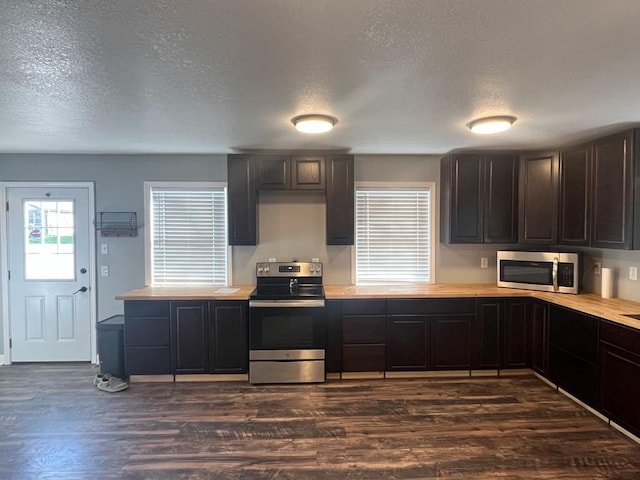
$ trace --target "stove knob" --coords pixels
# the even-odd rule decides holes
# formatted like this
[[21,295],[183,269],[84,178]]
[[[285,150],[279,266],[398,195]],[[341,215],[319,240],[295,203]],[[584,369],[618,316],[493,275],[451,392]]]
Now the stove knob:
[[268,273],[270,270],[271,269],[267,266],[265,267],[264,268],[264,272]]
[[264,268],[262,267],[258,267],[258,273],[262,273],[264,270]]

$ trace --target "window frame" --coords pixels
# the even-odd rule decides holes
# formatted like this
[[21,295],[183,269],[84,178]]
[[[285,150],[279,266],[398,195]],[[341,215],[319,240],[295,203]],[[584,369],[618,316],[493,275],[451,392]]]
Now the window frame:
[[[388,182],[366,181],[355,182],[354,189],[354,229],[356,229],[358,220],[357,215],[357,193],[359,189],[401,190],[414,190],[421,189],[429,191],[429,202],[430,206],[428,214],[429,230],[428,240],[429,246],[429,282],[406,282],[408,283],[429,285],[435,283],[436,267],[434,262],[435,256],[435,250],[437,245],[435,232],[438,227],[436,224],[436,209],[438,208],[436,187],[437,183],[432,181],[416,182],[408,182],[398,181]],[[373,285],[371,284],[357,284],[357,234],[354,234],[354,244],[351,251],[351,283],[354,285]],[[398,282],[388,283],[398,285]]]
[[[145,268],[145,286],[152,286],[152,254],[151,209],[151,189],[156,188],[202,189],[206,188],[213,189],[223,189],[225,198],[225,225],[226,271],[226,281],[225,285],[210,284],[216,286],[222,287],[232,285],[232,257],[228,239],[228,186],[227,182],[178,181],[144,181],[144,246]],[[200,284],[193,284],[192,286],[206,287],[206,285]],[[190,285],[184,284],[185,288]]]

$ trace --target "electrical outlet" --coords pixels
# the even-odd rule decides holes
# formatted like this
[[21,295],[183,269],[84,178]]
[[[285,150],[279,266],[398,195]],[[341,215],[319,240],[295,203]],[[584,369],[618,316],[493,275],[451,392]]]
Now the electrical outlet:
[[488,268],[488,258],[486,257],[481,257],[481,268],[485,269]]
[[104,255],[108,254],[108,244],[104,243],[102,244],[101,245],[101,254]]
[[637,267],[633,266],[629,267],[629,279],[632,280],[636,281],[637,279]]
[[601,263],[599,262],[594,262],[593,265],[593,271],[594,275],[601,275]]
[[101,276],[105,277],[109,276],[109,267],[107,266],[101,266]]

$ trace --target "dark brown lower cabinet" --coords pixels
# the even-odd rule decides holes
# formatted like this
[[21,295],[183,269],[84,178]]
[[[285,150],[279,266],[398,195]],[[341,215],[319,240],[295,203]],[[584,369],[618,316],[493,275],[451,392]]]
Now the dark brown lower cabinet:
[[164,301],[154,300],[152,301],[125,301],[125,368],[127,375],[229,373],[247,373],[248,360],[247,301]]
[[208,373],[208,301],[172,301],[171,305],[172,371],[177,374]]
[[124,302],[125,323],[124,328],[125,374],[128,375],[172,374],[171,353],[171,337],[169,301],[144,301],[133,300]]
[[503,334],[503,352],[502,367],[507,369],[510,368],[526,368],[529,364],[529,338],[527,316],[527,308],[530,301],[526,299],[507,299],[505,302],[505,312]]
[[549,305],[545,302],[535,300],[531,302],[530,315],[531,337],[531,366],[533,370],[544,376],[547,375],[548,367],[548,353],[549,349],[548,345],[549,325]]
[[432,368],[435,370],[446,370],[471,369],[471,325],[474,315],[455,314],[453,315],[435,315],[430,317],[432,333],[431,336],[431,348]]
[[344,300],[342,308],[342,371],[347,372],[378,371],[384,371],[386,363],[386,300],[373,299],[371,300]]
[[209,301],[209,373],[218,374],[243,374],[248,372],[248,306],[246,301],[238,301],[227,300],[223,301]]
[[489,298],[477,299],[476,306],[476,316],[472,332],[473,343],[472,354],[472,369],[499,369],[501,357],[500,347],[502,326],[503,322],[504,300],[497,298],[493,299]]
[[549,343],[548,378],[554,383],[590,406],[598,407],[598,319],[573,310],[555,305],[549,305]]
[[640,435],[640,377],[640,331],[606,321],[600,320],[600,349],[599,353],[600,379],[600,395],[602,411],[613,420],[636,435]]
[[393,371],[398,370],[402,371],[421,370],[426,370],[430,367],[429,356],[429,321],[427,317],[423,315],[389,315],[387,318],[387,371]]
[[342,371],[342,314],[343,310],[342,308],[343,300],[326,300],[326,307],[327,320],[326,329],[325,369],[327,373],[338,373]]

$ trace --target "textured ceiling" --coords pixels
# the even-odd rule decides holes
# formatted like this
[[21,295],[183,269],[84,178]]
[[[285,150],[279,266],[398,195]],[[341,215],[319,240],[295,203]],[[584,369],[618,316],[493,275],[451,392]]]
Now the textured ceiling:
[[[640,120],[640,0],[53,0],[0,0],[0,152],[154,153],[159,152],[223,153],[262,149],[343,149],[358,153],[442,153],[455,148],[539,148],[572,142]],[[471,134],[464,124],[475,117],[507,113],[519,117],[511,131],[484,138]],[[340,119],[334,131],[313,137],[295,132],[289,119],[303,113],[327,113]]]

